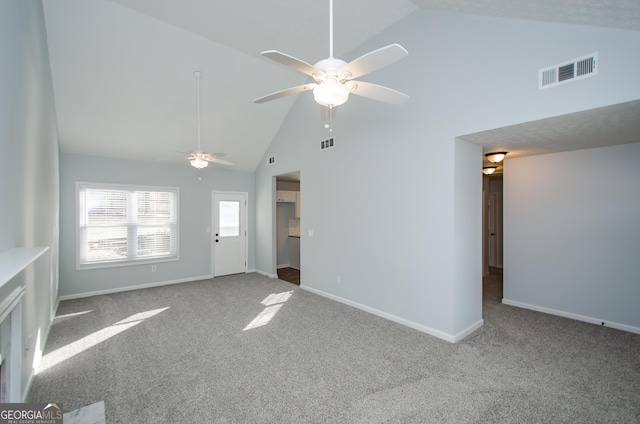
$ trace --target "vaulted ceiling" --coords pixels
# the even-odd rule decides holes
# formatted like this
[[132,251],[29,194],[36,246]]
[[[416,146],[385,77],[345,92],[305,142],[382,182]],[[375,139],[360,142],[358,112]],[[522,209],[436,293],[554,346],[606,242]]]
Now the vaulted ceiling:
[[[291,0],[243,2],[200,0],[56,0],[44,2],[45,15],[61,148],[62,152],[186,164],[182,153],[195,149],[197,141],[196,70],[201,71],[202,148],[212,153],[223,152],[235,165],[230,169],[253,171],[284,120],[295,98],[291,97],[260,105],[254,104],[253,99],[306,81],[305,75],[288,70],[260,57],[260,51],[275,49],[312,63],[328,56],[329,1]],[[540,0],[535,2],[520,0],[335,0],[335,56],[350,61],[349,51],[421,7],[512,18],[640,30],[640,2],[604,2],[597,0]],[[468,140],[482,144],[483,135],[469,135]],[[374,73],[369,81],[376,82]]]

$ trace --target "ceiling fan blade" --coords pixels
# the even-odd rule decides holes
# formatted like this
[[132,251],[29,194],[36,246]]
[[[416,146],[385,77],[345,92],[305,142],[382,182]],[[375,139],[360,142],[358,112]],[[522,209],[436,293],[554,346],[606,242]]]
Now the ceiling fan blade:
[[296,94],[305,91],[313,89],[317,84],[313,83],[302,85],[294,87],[273,93],[254,100],[254,103],[262,103],[273,100],[278,99],[290,95]]
[[397,104],[403,104],[409,97],[408,95],[392,89],[382,86],[366,82],[354,81],[353,82],[356,86],[351,93],[364,97],[388,103]]
[[343,67],[340,71],[348,71],[351,75],[350,79],[357,78],[387,66],[407,56],[408,52],[403,47],[398,44],[391,44],[391,45],[375,50],[360,57],[352,61]]
[[219,158],[214,155],[207,153],[203,153],[201,157],[202,157],[202,159],[207,161],[224,165],[234,165],[233,162]]
[[306,74],[312,76],[321,72],[313,66],[301,60],[278,51],[272,50],[261,52],[261,54],[264,56],[287,67],[298,71]]

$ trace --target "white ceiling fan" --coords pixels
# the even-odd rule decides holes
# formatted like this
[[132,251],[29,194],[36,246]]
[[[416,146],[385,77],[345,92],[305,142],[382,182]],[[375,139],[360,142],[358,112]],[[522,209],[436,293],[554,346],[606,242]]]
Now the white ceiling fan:
[[200,126],[200,81],[202,77],[202,73],[196,70],[193,74],[197,81],[197,90],[198,94],[197,99],[197,124],[198,128],[197,137],[197,150],[191,152],[187,158],[192,166],[199,169],[207,167],[209,162],[225,165],[233,165],[233,163],[227,160],[221,159],[225,154],[219,153],[215,153],[213,154],[202,151],[201,146],[200,133],[201,135]]
[[366,54],[348,63],[340,59],[333,57],[333,0],[330,0],[330,44],[329,57],[318,62],[313,66],[301,60],[274,50],[265,51],[260,54],[283,65],[313,77],[315,82],[294,87],[267,95],[254,100],[255,103],[262,103],[309,90],[313,91],[315,101],[321,105],[331,108],[344,104],[348,99],[350,93],[376,100],[396,104],[402,104],[408,99],[407,95],[395,90],[375,84],[353,80],[357,78],[387,66],[407,56],[408,52],[401,46],[397,44],[392,44]]

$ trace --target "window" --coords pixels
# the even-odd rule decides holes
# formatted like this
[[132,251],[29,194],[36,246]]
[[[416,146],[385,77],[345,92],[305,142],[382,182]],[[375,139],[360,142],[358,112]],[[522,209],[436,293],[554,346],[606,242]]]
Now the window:
[[129,186],[92,183],[77,183],[77,269],[82,269],[136,264],[142,262],[156,262],[178,259],[178,188]]
[[240,235],[240,201],[220,201],[219,203],[219,237],[236,237]]

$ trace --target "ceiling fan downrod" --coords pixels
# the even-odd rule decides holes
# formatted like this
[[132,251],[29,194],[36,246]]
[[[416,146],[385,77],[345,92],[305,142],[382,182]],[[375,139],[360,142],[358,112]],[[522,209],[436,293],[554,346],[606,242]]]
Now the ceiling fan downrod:
[[333,55],[333,0],[329,0],[330,4],[330,15],[329,20],[330,30],[329,32],[330,36],[329,42],[330,48],[329,53],[329,57],[331,58],[335,57]]

